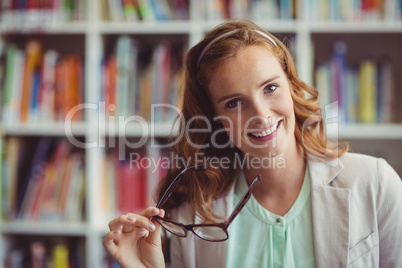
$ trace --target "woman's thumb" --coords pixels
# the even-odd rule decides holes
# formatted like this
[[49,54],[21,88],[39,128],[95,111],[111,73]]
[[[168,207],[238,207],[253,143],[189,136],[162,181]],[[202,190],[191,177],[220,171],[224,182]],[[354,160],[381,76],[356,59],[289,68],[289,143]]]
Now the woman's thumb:
[[[151,232],[149,232],[148,239],[147,237],[149,243],[151,243],[157,246],[161,246],[161,225],[154,219],[152,219],[152,223],[154,224],[155,228],[155,230]],[[164,210],[161,209],[158,215],[159,217],[163,218],[165,213]]]

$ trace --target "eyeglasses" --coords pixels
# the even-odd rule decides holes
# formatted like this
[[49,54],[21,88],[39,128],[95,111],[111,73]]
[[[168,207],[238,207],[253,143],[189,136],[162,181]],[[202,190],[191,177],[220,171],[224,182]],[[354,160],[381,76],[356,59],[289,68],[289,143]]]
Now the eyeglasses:
[[[154,216],[155,220],[166,230],[171,233],[180,237],[187,237],[187,231],[191,231],[197,236],[207,241],[214,242],[219,242],[227,240],[229,236],[227,229],[231,223],[242,209],[250,198],[252,193],[253,188],[256,182],[260,182],[259,176],[256,176],[253,180],[248,189],[237,205],[234,210],[226,221],[221,223],[209,224],[194,224],[186,225],[170,220],[162,218],[158,216]],[[208,168],[204,165],[197,165],[186,168],[178,174],[169,186],[156,206],[158,209],[162,206],[170,196],[177,186],[184,173],[190,170],[198,171],[202,171]]]

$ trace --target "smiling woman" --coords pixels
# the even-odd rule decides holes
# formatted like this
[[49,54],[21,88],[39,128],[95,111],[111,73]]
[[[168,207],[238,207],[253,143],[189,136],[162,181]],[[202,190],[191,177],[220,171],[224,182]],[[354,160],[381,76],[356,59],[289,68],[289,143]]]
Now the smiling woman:
[[[348,144],[331,144],[325,138],[317,90],[299,80],[294,61],[286,47],[275,37],[248,20],[232,20],[222,24],[211,31],[187,53],[181,116],[179,133],[187,133],[175,139],[174,154],[190,166],[217,163],[219,167],[191,173],[182,178],[181,174],[190,167],[171,166],[165,178],[161,182],[157,193],[161,204],[156,208],[150,207],[141,214],[127,214],[113,220],[109,224],[110,232],[104,239],[104,246],[122,267],[161,267],[165,266],[160,237],[161,226],[172,233],[170,247],[171,267],[345,267],[352,264],[356,267],[402,267],[402,255],[398,253],[402,245],[402,229],[398,227],[402,222],[402,184],[397,174],[383,159],[348,153]],[[212,227],[225,237],[215,237],[215,232],[203,227]],[[198,227],[209,234],[199,233]],[[254,185],[257,176],[261,181]]]
[[277,59],[262,45],[253,45],[240,49],[235,56],[218,67],[211,77],[207,90],[215,113],[220,116],[227,116],[234,125],[234,128],[228,128],[227,121],[222,121],[223,127],[235,133],[227,133],[236,147],[255,156],[263,157],[272,152],[278,155],[287,155],[296,153],[288,151],[297,149],[294,133],[295,125],[295,115],[288,80]]

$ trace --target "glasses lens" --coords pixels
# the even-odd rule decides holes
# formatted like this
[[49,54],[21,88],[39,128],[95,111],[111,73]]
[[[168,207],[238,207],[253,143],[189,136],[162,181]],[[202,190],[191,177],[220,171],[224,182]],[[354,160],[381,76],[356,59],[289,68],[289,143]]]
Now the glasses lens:
[[181,237],[186,237],[186,230],[181,226],[168,221],[166,221],[160,218],[156,219],[165,229],[173,234],[174,234]]
[[227,239],[228,237],[227,233],[222,228],[215,226],[198,226],[193,228],[194,233],[195,233],[200,237],[206,240],[215,241],[222,241]]

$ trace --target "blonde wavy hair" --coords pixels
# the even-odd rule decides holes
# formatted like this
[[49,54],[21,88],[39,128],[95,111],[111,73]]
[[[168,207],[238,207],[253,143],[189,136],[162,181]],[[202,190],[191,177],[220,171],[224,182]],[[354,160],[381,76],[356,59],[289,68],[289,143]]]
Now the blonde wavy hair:
[[[214,112],[207,93],[207,86],[210,80],[210,76],[219,65],[231,59],[242,48],[254,45],[261,45],[266,47],[278,60],[290,83],[291,96],[293,101],[296,122],[295,133],[296,142],[304,149],[305,157],[314,157],[324,161],[339,157],[348,150],[348,144],[330,144],[325,137],[324,122],[321,115],[321,109],[318,103],[318,91],[314,88],[301,81],[298,77],[295,63],[290,53],[285,45],[273,35],[267,32],[249,20],[230,20],[218,26],[212,30],[196,45],[189,50],[186,59],[184,73],[184,82],[182,86],[182,93],[181,108],[182,116],[179,126],[179,132],[184,131],[190,119],[201,116],[212,122],[212,133],[217,133],[222,129],[222,125],[214,121]],[[216,217],[213,213],[211,207],[212,202],[228,190],[230,186],[235,180],[237,172],[236,168],[216,169],[206,172],[193,173],[181,181],[178,187],[163,206],[167,210],[177,207],[184,202],[189,202],[194,212],[204,220],[213,222]],[[219,135],[215,137],[218,144],[229,144],[224,148],[218,148],[211,146],[204,148],[198,148],[188,143],[188,139],[199,145],[211,143],[211,135],[207,133],[197,133],[189,132],[187,138],[177,139],[173,149],[175,155],[187,160],[192,164],[196,154],[203,155],[207,157],[226,157],[233,160],[236,154],[242,155],[240,151],[229,142],[229,138],[224,131],[220,131]],[[157,194],[160,199],[164,192],[182,168],[172,167],[159,185]],[[203,129],[207,128],[205,120],[192,120],[191,129]],[[214,39],[213,49],[209,48],[198,63],[202,50]],[[234,31],[225,38],[214,40],[218,37],[230,31]],[[275,41],[276,45],[260,33],[265,33]]]

